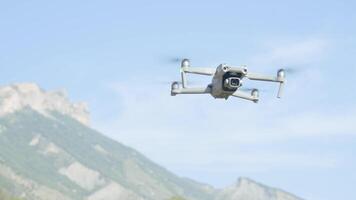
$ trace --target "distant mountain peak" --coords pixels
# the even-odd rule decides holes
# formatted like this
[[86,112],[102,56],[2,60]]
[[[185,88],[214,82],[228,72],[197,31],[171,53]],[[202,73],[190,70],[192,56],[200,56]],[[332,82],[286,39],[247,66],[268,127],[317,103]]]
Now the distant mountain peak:
[[19,83],[0,87],[0,116],[2,116],[13,113],[26,107],[30,107],[30,108],[39,112],[40,113],[50,117],[51,115],[51,111],[56,111],[62,114],[70,116],[80,122],[86,125],[89,125],[90,118],[88,109],[86,104],[81,102],[77,103],[72,103],[68,98],[65,90],[52,91],[48,92],[40,88],[37,84],[33,83]]
[[262,200],[266,199],[273,200],[299,200],[300,198],[288,193],[281,190],[269,187],[254,181],[248,178],[242,177],[238,179],[239,180],[235,184],[222,190],[222,191],[219,195],[218,199],[225,200],[247,199],[252,200]]

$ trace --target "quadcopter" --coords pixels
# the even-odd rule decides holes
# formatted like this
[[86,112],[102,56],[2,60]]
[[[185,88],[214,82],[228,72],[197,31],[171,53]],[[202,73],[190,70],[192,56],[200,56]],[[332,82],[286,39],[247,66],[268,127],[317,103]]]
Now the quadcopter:
[[[171,86],[171,95],[175,96],[178,94],[209,94],[216,98],[227,99],[231,96],[240,98],[251,101],[255,103],[259,102],[259,91],[256,89],[252,89],[250,93],[244,92],[242,87],[243,79],[246,78],[251,80],[262,81],[275,82],[279,83],[279,88],[277,96],[279,98],[281,98],[282,93],[285,80],[285,70],[280,68],[277,72],[277,76],[271,76],[258,74],[249,72],[245,66],[238,67],[232,66],[225,64],[221,64],[215,69],[211,68],[191,67],[189,59],[183,59],[181,63],[181,86],[179,82],[173,82]],[[187,82],[186,73],[202,75],[212,76],[212,82],[205,87],[188,87]]]

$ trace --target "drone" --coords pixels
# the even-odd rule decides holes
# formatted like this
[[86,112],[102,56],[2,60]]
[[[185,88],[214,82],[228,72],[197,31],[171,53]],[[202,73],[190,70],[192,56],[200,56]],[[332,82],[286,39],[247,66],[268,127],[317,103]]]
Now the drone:
[[[175,96],[179,94],[209,94],[215,98],[226,99],[226,100],[231,96],[236,97],[258,103],[259,99],[259,91],[256,89],[252,89],[250,93],[248,92],[244,92],[242,87],[243,79],[246,78],[250,80],[260,81],[275,82],[279,83],[279,88],[277,96],[280,99],[282,94],[285,81],[285,69],[279,69],[276,76],[271,76],[254,73],[249,72],[246,66],[242,66],[238,67],[225,64],[220,64],[216,69],[210,68],[195,67],[191,67],[189,59],[183,59],[181,62],[181,84],[176,81],[171,84],[171,95]],[[186,73],[202,75],[212,76],[212,82],[205,87],[188,87],[187,82]]]

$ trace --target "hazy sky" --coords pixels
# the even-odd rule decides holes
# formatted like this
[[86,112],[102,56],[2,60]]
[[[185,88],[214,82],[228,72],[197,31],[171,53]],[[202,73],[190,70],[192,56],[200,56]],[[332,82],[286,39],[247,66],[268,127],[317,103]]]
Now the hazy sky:
[[[92,116],[92,126],[113,138],[137,149],[153,160],[174,172],[219,187],[223,187],[234,183],[238,177],[244,176],[272,186],[279,187],[309,200],[326,200],[355,199],[356,169],[356,86],[355,82],[356,28],[356,4],[352,1],[195,1],[77,1],[27,1],[0,1],[0,81],[2,85],[18,82],[35,82],[47,90],[66,88],[72,100],[88,102]],[[244,85],[262,88],[260,104],[232,98],[228,100],[215,100],[209,96],[183,96],[171,97],[169,81],[179,80],[179,64],[170,63],[171,57],[191,57],[192,65],[216,67],[220,63],[237,65],[246,64],[251,71],[275,74],[277,69],[284,66],[297,68],[299,73],[288,76],[284,99],[276,99],[277,85],[246,81]],[[189,80],[195,79],[197,83],[208,82],[207,78],[189,76]]]

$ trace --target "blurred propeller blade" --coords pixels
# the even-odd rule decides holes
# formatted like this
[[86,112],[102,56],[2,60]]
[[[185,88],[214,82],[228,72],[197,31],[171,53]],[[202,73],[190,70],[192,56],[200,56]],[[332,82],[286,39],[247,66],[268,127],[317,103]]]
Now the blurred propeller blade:
[[175,64],[179,64],[183,61],[181,60],[187,59],[184,57],[169,57],[165,59],[166,61],[165,60],[166,63]]
[[[150,83],[153,83],[151,84],[160,85],[169,85],[173,83],[174,82],[178,82],[181,86],[182,82],[180,81],[154,81]],[[207,85],[208,83],[199,82],[195,81],[188,81],[188,84],[195,85]]]
[[180,63],[182,59],[183,60],[182,58],[170,58],[169,61],[171,63]]
[[296,74],[300,72],[301,70],[302,69],[298,69],[293,67],[288,67],[286,68],[282,68],[284,69],[286,73],[291,74]]
[[181,56],[165,56],[167,57],[162,57],[164,58],[160,59],[159,63],[160,62],[163,64],[180,65],[181,63],[184,59],[188,59],[187,57]]

